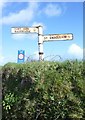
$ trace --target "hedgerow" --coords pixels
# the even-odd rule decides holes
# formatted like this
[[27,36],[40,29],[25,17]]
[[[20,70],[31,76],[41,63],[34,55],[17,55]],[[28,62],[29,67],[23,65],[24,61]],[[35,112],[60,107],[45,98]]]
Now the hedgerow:
[[84,119],[85,117],[85,103],[84,84],[84,75],[85,71],[83,66],[83,62],[75,60],[75,61],[55,62],[33,62],[21,64],[11,63],[9,63],[3,66],[2,71],[2,75],[3,97],[2,95],[3,103],[2,120],[67,120],[71,119],[74,120],[79,119],[77,120]]

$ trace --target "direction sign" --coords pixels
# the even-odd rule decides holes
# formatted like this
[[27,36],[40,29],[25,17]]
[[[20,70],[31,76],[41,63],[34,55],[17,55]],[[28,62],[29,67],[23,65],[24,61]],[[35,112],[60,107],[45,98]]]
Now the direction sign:
[[44,34],[43,39],[44,43],[46,41],[48,41],[61,40],[72,40],[73,38],[73,34],[69,33],[71,34],[53,34],[45,35]]
[[[43,48],[43,42],[50,41],[59,41],[68,40],[72,40],[73,38],[73,34],[69,33],[63,34],[53,34],[43,35],[43,31],[42,26],[35,26],[37,27],[33,26],[35,27],[12,27],[11,29],[11,33],[14,34],[22,34],[33,33],[37,33],[38,35],[38,39],[39,53],[39,59],[40,61],[44,60],[44,58],[43,53],[44,55]],[[18,52],[18,62],[24,62],[24,55],[25,57],[23,50],[22,50]]]
[[11,33],[15,34],[19,34],[24,33],[22,34],[27,33],[38,33],[38,28],[36,27],[12,27],[11,29]]

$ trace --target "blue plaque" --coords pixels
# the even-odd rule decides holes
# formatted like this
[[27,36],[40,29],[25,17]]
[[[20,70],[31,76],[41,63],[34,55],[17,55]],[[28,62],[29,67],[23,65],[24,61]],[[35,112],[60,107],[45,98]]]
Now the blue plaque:
[[18,63],[24,63],[25,59],[25,51],[23,50],[18,50]]

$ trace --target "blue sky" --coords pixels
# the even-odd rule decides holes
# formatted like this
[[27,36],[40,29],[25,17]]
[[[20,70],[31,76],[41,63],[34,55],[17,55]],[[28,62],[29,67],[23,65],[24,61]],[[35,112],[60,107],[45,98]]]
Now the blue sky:
[[17,58],[18,50],[25,50],[26,56],[34,55],[34,59],[38,59],[38,35],[36,34],[11,34],[11,27],[18,27],[18,26],[22,27],[26,26],[25,27],[41,25],[43,26],[43,31],[44,35],[47,34],[55,34],[72,33],[74,37],[74,39],[70,41],[60,41],[48,42],[44,42],[43,47],[44,45],[44,57],[51,55],[60,55],[63,60],[68,59],[72,59],[76,58],[78,59],[82,59],[83,55],[83,2],[33,2],[6,2],[0,5],[1,7],[2,5],[2,15],[0,18],[0,23],[2,26],[2,46],[0,43],[0,64],[4,64],[8,62],[17,62]]

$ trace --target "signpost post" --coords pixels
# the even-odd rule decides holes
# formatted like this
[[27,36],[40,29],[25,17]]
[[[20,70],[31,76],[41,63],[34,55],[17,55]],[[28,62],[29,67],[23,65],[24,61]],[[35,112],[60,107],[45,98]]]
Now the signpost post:
[[34,27],[12,27],[11,29],[11,33],[14,34],[24,34],[33,33],[37,33],[38,35],[38,40],[39,54],[39,61],[43,61],[44,59],[43,53],[44,55],[43,50],[43,42],[56,41],[61,41],[66,40],[64,41],[68,40],[72,40],[73,38],[73,34],[69,33],[65,34],[53,34],[43,35],[43,31],[42,26],[38,26]]

